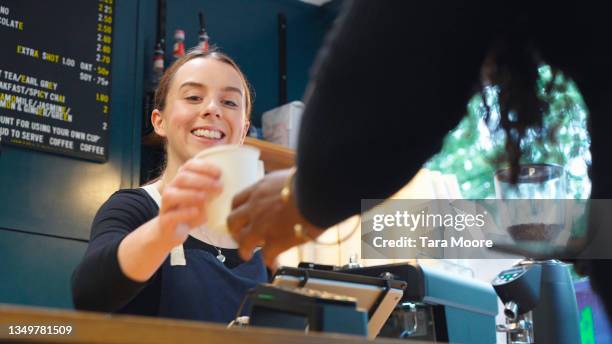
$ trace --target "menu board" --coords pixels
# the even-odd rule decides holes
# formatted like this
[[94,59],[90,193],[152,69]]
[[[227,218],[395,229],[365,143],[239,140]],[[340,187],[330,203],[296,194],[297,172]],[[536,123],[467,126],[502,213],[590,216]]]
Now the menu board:
[[1,144],[16,146],[102,162],[107,160],[108,154],[112,49],[114,13],[114,0],[0,0],[0,40],[2,47],[0,58],[0,130]]

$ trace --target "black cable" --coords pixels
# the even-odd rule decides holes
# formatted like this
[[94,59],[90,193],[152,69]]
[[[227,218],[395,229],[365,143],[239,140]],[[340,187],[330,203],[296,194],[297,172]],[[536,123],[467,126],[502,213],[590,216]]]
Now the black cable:
[[240,317],[247,300],[250,296],[254,295],[255,291],[255,289],[249,289],[243,299],[238,309],[234,320]]

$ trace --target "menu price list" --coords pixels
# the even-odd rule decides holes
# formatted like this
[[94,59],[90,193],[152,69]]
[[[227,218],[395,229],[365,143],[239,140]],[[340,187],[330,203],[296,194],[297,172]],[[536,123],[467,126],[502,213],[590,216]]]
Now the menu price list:
[[110,98],[114,0],[58,0],[41,2],[36,0],[0,0],[0,38],[9,49],[0,60],[0,136],[2,144],[12,145],[102,162],[108,159],[108,136],[111,96]]

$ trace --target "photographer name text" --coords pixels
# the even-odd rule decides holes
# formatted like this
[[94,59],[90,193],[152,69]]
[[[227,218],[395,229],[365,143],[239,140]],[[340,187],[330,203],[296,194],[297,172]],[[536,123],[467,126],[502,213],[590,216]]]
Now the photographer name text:
[[445,248],[450,247],[473,248],[489,248],[493,246],[493,241],[488,239],[467,239],[463,237],[453,237],[449,239],[430,239],[432,238],[422,236],[417,238],[409,237],[402,237],[398,239],[384,239],[383,237],[377,236],[372,241],[374,247],[381,248]]

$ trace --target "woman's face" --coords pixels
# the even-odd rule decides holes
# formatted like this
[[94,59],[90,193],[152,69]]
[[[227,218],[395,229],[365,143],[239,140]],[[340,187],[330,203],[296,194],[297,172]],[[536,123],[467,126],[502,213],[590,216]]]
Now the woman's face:
[[153,118],[157,133],[167,139],[168,155],[172,155],[181,162],[186,161],[204,149],[221,144],[241,144],[245,138],[249,124],[246,118],[246,102],[245,91],[240,74],[229,64],[210,58],[195,58],[182,65],[172,79],[167,96],[165,109],[160,112],[154,109]]

